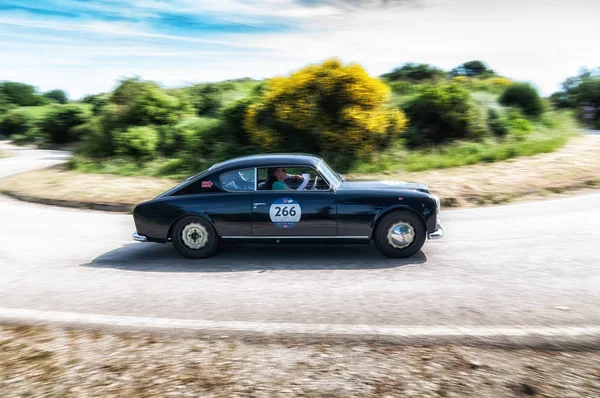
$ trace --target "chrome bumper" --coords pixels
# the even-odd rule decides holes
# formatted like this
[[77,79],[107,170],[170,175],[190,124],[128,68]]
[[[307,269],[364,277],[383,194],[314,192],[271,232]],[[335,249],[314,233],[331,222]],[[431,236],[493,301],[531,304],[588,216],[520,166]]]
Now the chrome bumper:
[[148,241],[147,237],[139,234],[138,235],[137,231],[133,233],[132,237],[135,241],[146,242]]
[[437,230],[433,232],[428,234],[428,238],[431,239],[439,239],[443,238],[444,234],[444,231],[440,223],[438,223],[437,226]]

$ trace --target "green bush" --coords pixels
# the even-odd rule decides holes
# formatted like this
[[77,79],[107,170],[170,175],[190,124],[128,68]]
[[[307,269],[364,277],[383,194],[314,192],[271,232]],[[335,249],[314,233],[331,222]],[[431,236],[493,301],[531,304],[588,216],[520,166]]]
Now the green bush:
[[67,104],[68,100],[66,93],[62,90],[55,89],[57,90],[52,90],[43,94],[43,98],[44,97],[54,102],[61,104]]
[[185,111],[185,105],[181,99],[167,94],[157,86],[149,86],[138,93],[133,100],[127,107],[124,117],[124,123],[128,125],[146,125],[150,124],[161,125],[177,123],[181,119],[182,111]]
[[1,91],[0,92],[0,117],[5,113],[13,109],[18,106],[11,103],[9,97]]
[[507,88],[502,95],[499,100],[502,105],[519,107],[527,116],[536,117],[540,116],[544,110],[543,104],[537,91],[528,84],[516,84]]
[[507,123],[508,131],[509,135],[518,141],[524,141],[529,135],[533,130],[533,126],[529,120],[519,111],[514,109],[507,112]]
[[451,76],[462,76],[475,77],[473,76],[489,77],[495,75],[494,70],[488,69],[484,62],[477,60],[466,62],[456,68],[453,69],[450,73]]
[[400,67],[395,69],[391,72],[381,75],[382,78],[391,82],[394,81],[421,82],[427,80],[443,78],[446,76],[446,73],[440,69],[428,64],[423,64],[407,63]]
[[25,135],[33,128],[35,124],[35,120],[32,118],[25,112],[20,109],[16,109],[9,112],[1,119],[0,124],[0,135],[8,136],[9,137],[13,135]]
[[488,109],[487,122],[489,130],[495,135],[499,137],[505,137],[508,133],[508,128],[504,121],[496,110],[492,108]]
[[83,103],[92,105],[92,111],[94,115],[99,115],[104,107],[110,104],[109,98],[109,94],[100,94],[98,95],[89,95],[84,97],[81,101]]
[[73,130],[73,128],[87,122],[88,118],[84,110],[79,105],[53,105],[50,111],[45,115],[40,123],[40,132],[46,136],[51,143],[58,144],[62,144],[74,142],[82,137],[76,135],[77,131]]
[[188,90],[190,99],[193,107],[195,108],[198,115],[204,115],[215,114],[222,106],[222,93],[232,88],[229,86],[224,86],[217,84],[206,84],[204,85],[197,85],[193,86]]
[[83,144],[77,152],[91,158],[100,158],[110,156],[113,150],[113,146],[112,137],[106,133],[102,126],[102,122],[101,118],[96,117],[84,124],[72,128],[73,134],[81,139]]
[[447,84],[431,85],[425,88],[417,97],[407,104],[406,110],[409,120],[409,130],[407,134],[407,146],[412,147],[442,143],[458,139],[474,139],[483,133],[482,129],[478,124],[478,117],[477,110],[471,99],[469,91],[454,83]]
[[117,153],[121,155],[130,156],[138,161],[150,160],[155,155],[159,140],[159,135],[155,128],[148,126],[139,126],[137,127],[131,127],[124,131],[120,131],[115,134],[115,139],[117,147]]
[[47,100],[37,94],[35,87],[26,84],[15,82],[0,82],[0,91],[4,96],[6,101],[11,104],[18,106],[34,106],[46,104]]
[[161,125],[174,124],[181,120],[184,114],[190,111],[188,102],[184,95],[170,94],[153,82],[148,82],[137,79],[126,79],[116,88],[111,97],[111,101],[118,105],[118,113],[120,114],[122,124],[128,126]]

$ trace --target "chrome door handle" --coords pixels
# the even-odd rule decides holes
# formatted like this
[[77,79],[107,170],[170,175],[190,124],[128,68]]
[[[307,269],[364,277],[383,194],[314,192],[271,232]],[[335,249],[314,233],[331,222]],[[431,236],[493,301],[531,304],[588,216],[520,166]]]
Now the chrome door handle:
[[261,203],[255,203],[254,202],[253,207],[256,208],[259,206],[264,206],[267,204],[265,203],[259,202]]

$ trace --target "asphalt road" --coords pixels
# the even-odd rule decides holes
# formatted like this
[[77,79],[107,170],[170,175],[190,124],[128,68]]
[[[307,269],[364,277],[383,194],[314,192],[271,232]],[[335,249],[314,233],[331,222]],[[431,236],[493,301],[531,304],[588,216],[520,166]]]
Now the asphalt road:
[[[134,227],[131,216],[30,204],[0,197],[0,308],[211,321],[346,325],[433,326],[463,326],[486,327],[509,326],[600,326],[600,193],[563,199],[477,209],[441,211],[446,235],[443,240],[427,242],[420,253],[408,260],[386,259],[372,246],[229,246],[216,257],[205,260],[190,260],[180,257],[171,245],[132,242],[131,237]],[[0,160],[0,177],[65,160],[67,153],[21,149],[13,151],[16,156]]]

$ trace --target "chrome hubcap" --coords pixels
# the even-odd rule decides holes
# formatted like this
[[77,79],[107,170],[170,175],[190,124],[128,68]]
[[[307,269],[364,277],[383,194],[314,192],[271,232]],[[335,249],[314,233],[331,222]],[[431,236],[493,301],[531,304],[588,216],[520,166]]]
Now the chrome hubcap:
[[197,250],[203,248],[208,242],[209,234],[206,228],[202,224],[198,223],[190,223],[185,226],[182,231],[182,240],[185,246],[193,250]]
[[411,245],[414,239],[415,235],[415,230],[412,224],[405,222],[400,222],[391,226],[387,234],[387,238],[388,242],[393,248],[400,249],[404,249]]

